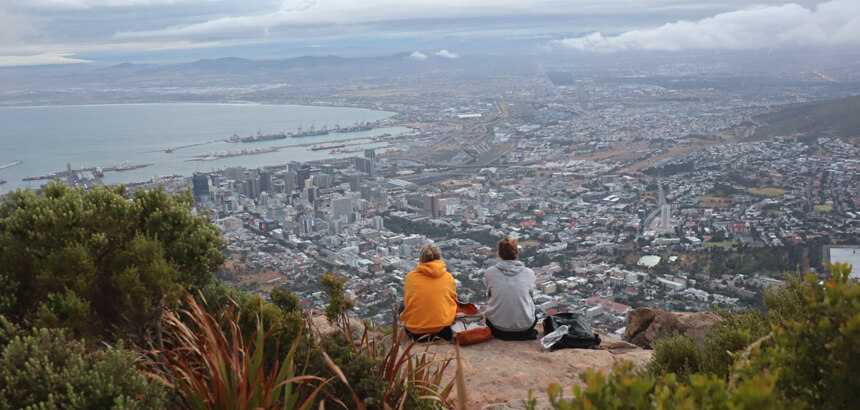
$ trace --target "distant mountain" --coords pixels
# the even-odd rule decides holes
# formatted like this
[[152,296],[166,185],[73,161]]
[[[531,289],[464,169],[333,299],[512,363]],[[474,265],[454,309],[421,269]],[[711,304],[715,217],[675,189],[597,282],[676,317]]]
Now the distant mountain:
[[125,63],[109,66],[89,64],[61,65],[34,67],[2,67],[0,71],[9,80],[0,86],[0,91],[17,90],[42,90],[68,87],[135,86],[170,86],[177,87],[207,85],[238,85],[275,82],[296,83],[343,83],[362,78],[389,78],[419,73],[425,70],[442,67],[455,70],[472,65],[480,67],[485,66],[463,58],[457,59],[433,58],[424,62],[409,58],[410,53],[399,53],[394,55],[346,58],[332,55],[324,56],[305,56],[274,60],[252,60],[234,57],[198,60],[193,62],[170,64],[141,64]]
[[764,139],[775,136],[810,137],[828,136],[833,137],[842,137],[852,139],[860,138],[860,95],[852,97],[808,103],[788,105],[778,111],[757,116],[755,120],[761,125],[756,128],[751,139]]

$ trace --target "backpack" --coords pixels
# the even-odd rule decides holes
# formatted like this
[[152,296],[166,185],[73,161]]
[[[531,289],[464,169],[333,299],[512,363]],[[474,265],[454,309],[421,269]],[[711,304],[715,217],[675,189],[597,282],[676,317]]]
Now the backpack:
[[584,318],[579,314],[567,312],[563,312],[555,315],[548,316],[543,320],[544,334],[549,334],[557,328],[563,325],[568,325],[568,332],[558,341],[550,347],[550,350],[556,350],[564,348],[578,348],[589,349],[598,346],[601,342],[600,337],[592,332],[590,326]]
[[480,343],[492,339],[492,334],[491,329],[483,322],[483,315],[479,314],[476,305],[469,303],[462,303],[458,301],[457,312],[454,322],[450,325],[455,341],[462,346]]

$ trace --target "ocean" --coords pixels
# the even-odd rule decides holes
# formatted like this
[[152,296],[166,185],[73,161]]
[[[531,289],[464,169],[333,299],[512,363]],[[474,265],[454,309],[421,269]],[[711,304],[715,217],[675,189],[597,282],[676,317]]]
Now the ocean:
[[[190,176],[195,171],[207,172],[229,166],[257,167],[294,161],[304,161],[362,154],[350,153],[330,154],[330,150],[311,151],[306,147],[294,147],[261,154],[223,158],[209,161],[188,161],[194,157],[216,152],[307,143],[323,143],[334,140],[375,136],[387,133],[395,135],[409,130],[402,127],[380,128],[367,131],[244,143],[229,143],[224,141],[235,133],[242,137],[262,133],[295,132],[300,125],[306,130],[312,125],[318,129],[327,124],[329,128],[350,126],[358,122],[372,122],[392,116],[392,112],[353,108],[285,105],[241,104],[166,103],[162,104],[129,104],[17,107],[0,107],[0,167],[18,162],[23,163],[0,170],[0,178],[8,181],[0,186],[0,194],[20,187],[38,188],[48,180],[22,181],[25,177],[66,170],[68,163],[73,169],[142,164],[154,164],[133,170],[106,172],[102,182],[109,185],[147,180],[155,176],[178,174]],[[386,144],[358,140],[347,142],[346,149],[383,148]],[[176,148],[193,144],[201,144],[184,148]],[[164,152],[172,147],[173,153]]]

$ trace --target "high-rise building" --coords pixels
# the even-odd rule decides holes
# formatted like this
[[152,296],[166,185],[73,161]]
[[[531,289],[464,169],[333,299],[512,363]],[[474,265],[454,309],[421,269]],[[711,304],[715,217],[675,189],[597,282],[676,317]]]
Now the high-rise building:
[[375,159],[371,158],[363,158],[355,157],[355,166],[356,170],[363,173],[368,175],[369,177],[374,178],[375,176]]
[[661,208],[660,228],[669,228],[670,226],[670,216],[671,214],[669,205],[663,205]]
[[312,182],[314,186],[321,188],[329,188],[331,185],[332,178],[329,174],[321,173],[322,174],[317,174],[312,177]]
[[355,173],[354,173],[349,176],[350,190],[353,192],[360,192],[361,182],[361,174]]
[[347,196],[343,197],[335,198],[331,200],[332,215],[335,220],[342,220],[346,218],[347,223],[351,217],[353,210],[352,198]]
[[383,218],[380,216],[374,216],[373,218],[372,216],[370,223],[373,228],[377,230],[380,230],[384,228],[383,222]]
[[261,191],[270,192],[274,191],[272,183],[271,172],[265,171],[259,173],[260,187]]
[[423,197],[423,210],[432,218],[438,218],[441,214],[440,203],[439,201],[440,199],[438,194],[425,194]]
[[303,215],[299,217],[300,228],[302,234],[309,234],[315,232],[315,223],[314,218],[307,216]]
[[375,149],[366,149],[364,152],[365,159],[366,158],[371,159],[375,159],[376,157],[376,153]]
[[193,174],[193,195],[196,200],[200,201],[204,197],[208,196],[210,191],[209,188],[209,179],[206,174],[198,173]]
[[261,191],[260,186],[259,179],[255,178],[250,179],[239,183],[239,192],[248,198],[255,199],[259,197]]
[[306,185],[306,181],[310,179],[310,168],[304,168],[297,171],[296,184],[299,189],[304,189]]
[[245,169],[242,167],[231,167],[227,168],[225,173],[228,179],[239,180],[240,180],[244,179],[244,175]]
[[670,227],[670,219],[671,211],[669,206],[666,201],[665,189],[661,186],[659,190],[658,198],[659,204],[661,208],[660,222],[659,227],[665,229]]
[[285,192],[289,193],[293,193],[297,188],[297,176],[296,172],[290,171],[286,171],[288,172],[283,173],[283,177],[285,186]]
[[309,202],[314,203],[319,197],[319,189],[316,187],[311,186],[307,188],[307,197]]

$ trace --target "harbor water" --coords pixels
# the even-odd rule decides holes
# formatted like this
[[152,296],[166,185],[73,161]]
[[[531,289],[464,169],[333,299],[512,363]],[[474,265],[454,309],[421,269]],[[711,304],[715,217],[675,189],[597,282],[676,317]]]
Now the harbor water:
[[0,194],[21,187],[37,188],[47,180],[23,181],[28,177],[66,170],[68,163],[73,169],[148,164],[153,165],[125,171],[106,172],[103,179],[106,185],[142,181],[157,176],[178,174],[190,176],[195,171],[207,172],[227,166],[242,166],[252,168],[294,161],[305,161],[361,154],[349,153],[332,153],[328,150],[310,150],[310,146],[285,148],[260,154],[217,158],[205,161],[193,161],[208,154],[300,144],[332,144],[326,142],[349,139],[350,149],[381,148],[386,144],[358,138],[405,132],[406,128],[398,127],[343,133],[242,143],[230,143],[225,141],[235,134],[241,137],[259,134],[294,133],[298,128],[347,127],[356,123],[373,122],[395,115],[390,112],[345,107],[245,104],[166,103],[162,104],[135,104],[17,107],[0,108],[0,167],[18,163],[0,170],[0,178],[8,181],[0,186]]

